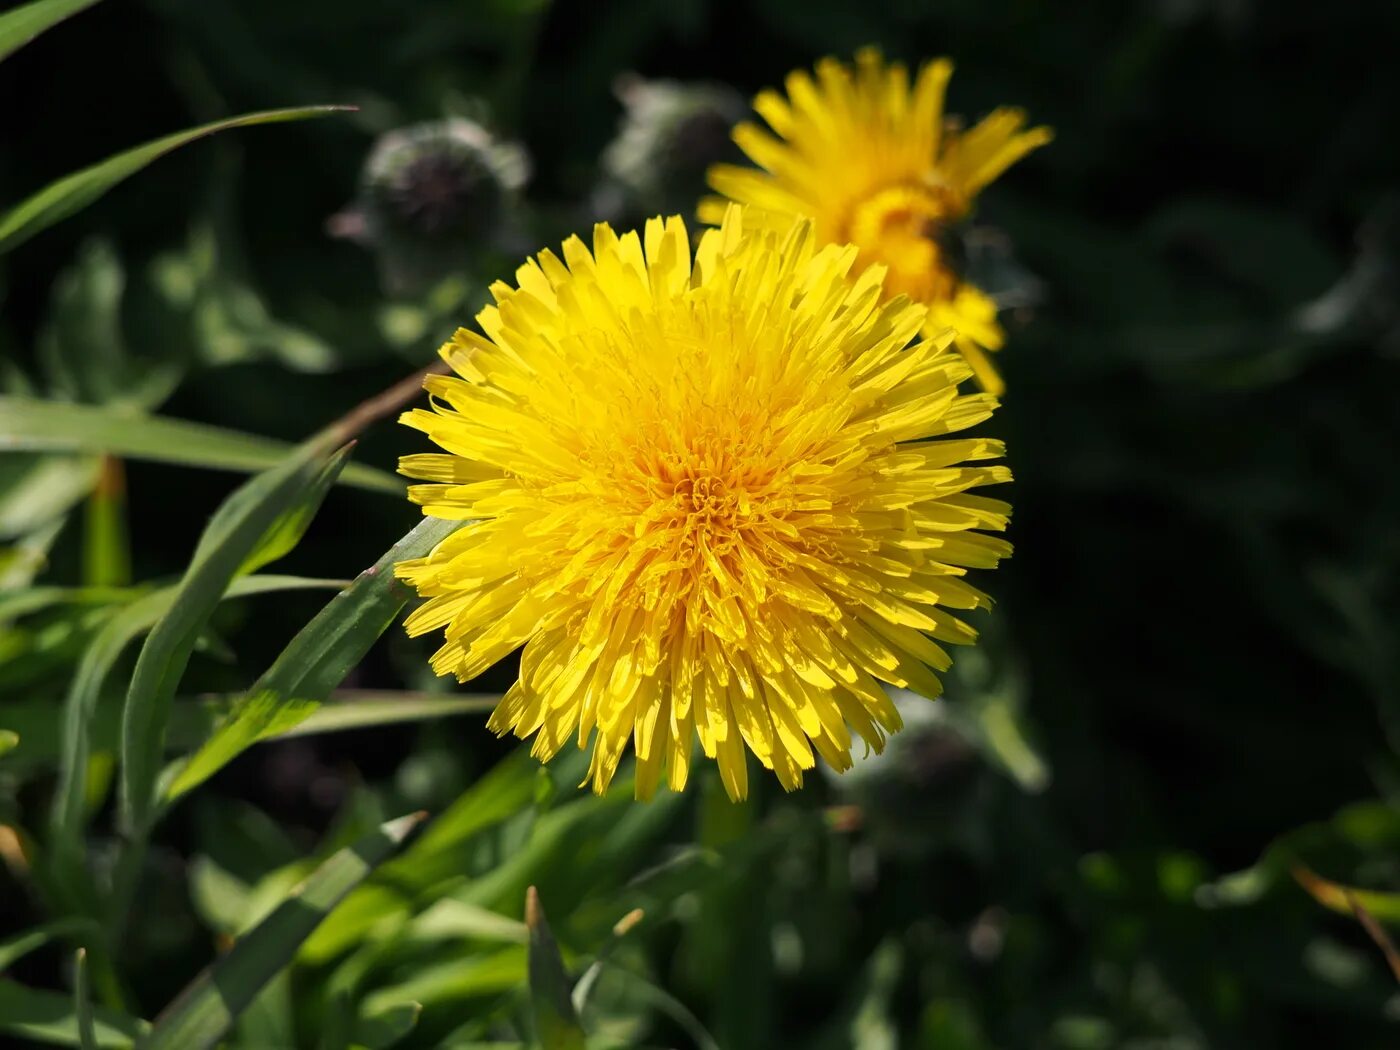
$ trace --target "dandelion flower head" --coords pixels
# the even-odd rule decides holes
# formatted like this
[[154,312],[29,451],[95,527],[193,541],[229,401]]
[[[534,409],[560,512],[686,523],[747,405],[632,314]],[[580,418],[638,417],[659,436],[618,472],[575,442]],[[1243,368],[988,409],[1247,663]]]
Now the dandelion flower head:
[[1048,127],[1025,128],[1026,114],[1018,108],[999,107],[967,132],[944,126],[944,95],[953,64],[945,58],[923,65],[912,82],[903,64],[886,64],[876,49],[859,51],[854,69],[828,57],[817,65],[815,78],[802,69],[787,76],[786,95],[765,89],[753,103],[772,131],[741,122],[732,132],[736,142],[759,169],[720,164],[711,169],[710,184],[723,197],[704,200],[699,211],[704,221],[718,222],[729,200],[749,205],[755,219],[782,228],[796,215],[813,218],[819,242],[858,245],[860,266],[879,264],[887,267],[886,294],[902,294],[927,305],[930,334],[951,326],[957,331],[957,347],[970,362],[982,387],[997,394],[1003,386],[984,350],[999,350],[1004,341],[993,300],[960,276],[950,248],[952,227],[968,215],[978,193],[1016,161],[1052,138]]
[[641,236],[597,226],[591,250],[577,237],[526,262],[477,317],[483,334],[461,329],[441,350],[454,375],[426,379],[433,405],[402,416],[444,451],[404,457],[401,472],[425,481],[409,490],[428,515],[468,522],[424,558],[400,563],[396,572],[426,599],[406,621],[411,634],[445,630],[433,669],[468,681],[522,645],[519,675],[489,720],[493,731],[534,739],[533,754],[547,762],[571,739],[592,750],[588,781],[603,793],[629,746],[636,756],[635,793],[648,798],[664,776],[675,791],[685,786],[695,751],[715,760],[730,797],[746,796],[748,750],[790,790],[820,756],[836,770],[849,769],[854,738],[877,750],[902,723],[881,682],[936,697],[950,658],[939,643],[971,643],[976,633],[951,613],[990,604],[965,578],[967,568],[992,567],[1011,550],[1001,537],[1010,506],[968,491],[1010,478],[1001,465],[966,465],[1003,454],[995,439],[946,437],[989,417],[995,398],[958,391],[971,372],[944,336],[920,339],[926,310],[903,297],[884,296],[880,267],[858,268],[856,248],[816,244],[809,222],[754,229],[736,207],[692,249],[680,218],[650,220]]

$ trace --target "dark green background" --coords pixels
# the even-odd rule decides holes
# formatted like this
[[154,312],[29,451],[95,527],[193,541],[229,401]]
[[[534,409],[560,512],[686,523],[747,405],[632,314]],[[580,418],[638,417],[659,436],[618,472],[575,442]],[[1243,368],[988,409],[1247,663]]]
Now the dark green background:
[[[82,215],[9,255],[0,278],[0,353],[50,394],[102,399],[105,387],[53,389],[43,340],[58,322],[53,286],[94,236],[111,244],[128,277],[121,328],[130,359],[182,361],[186,375],[160,412],[298,439],[425,361],[447,322],[395,349],[375,329],[383,302],[370,253],[325,235],[325,221],[354,197],[359,165],[377,133],[484,99],[497,130],[524,143],[534,161],[524,225],[531,250],[588,226],[597,159],[621,115],[611,87],[619,73],[727,81],[747,94],[820,57],[877,42],[896,58],[955,57],[949,108],[973,118],[1000,103],[1022,104],[1058,137],[984,193],[977,219],[1008,234],[1040,300],[1007,316],[1006,405],[986,430],[1009,442],[1016,556],[984,584],[999,600],[984,651],[1054,779],[1042,794],[1027,793],[958,741],[935,734],[854,800],[873,803],[864,828],[835,844],[806,841],[756,856],[726,876],[725,938],[672,931],[647,943],[655,967],[727,1047],[843,1046],[873,974],[890,972],[887,1015],[906,1047],[1386,1047],[1400,1040],[1395,983],[1358,925],[1323,911],[1276,868],[1259,900],[1206,909],[1212,879],[1252,865],[1276,839],[1367,799],[1363,817],[1289,839],[1327,877],[1400,890],[1399,743],[1400,614],[1400,396],[1400,197],[1397,193],[1400,9],[1390,4],[1188,0],[1089,3],[581,2],[110,0],[51,33],[0,67],[0,200],[15,200],[53,177],[165,131],[244,110],[323,102],[357,103],[358,115],[235,133],[165,159]],[[211,796],[249,798],[305,836],[325,825],[336,807],[311,789],[317,777],[375,783],[413,754],[439,756],[442,798],[506,748],[471,721],[258,750],[214,781]],[[162,310],[147,275],[155,258],[184,251],[191,228],[214,229],[221,263],[278,320],[315,334],[333,353],[310,364],[273,337],[249,339],[218,367],[187,321]],[[233,484],[227,475],[129,464],[131,524],[138,577],[178,572],[205,517]],[[293,562],[299,572],[345,576],[368,564],[413,522],[414,510],[377,495],[335,492]],[[228,629],[239,665],[195,665],[206,686],[230,688],[275,653],[320,601],[295,595]],[[209,947],[197,937],[149,956],[145,1007],[156,1006]],[[414,685],[419,650],[391,638],[360,672],[359,685]],[[822,779],[791,801],[767,784],[752,806],[767,819],[846,798]],[[423,443],[385,424],[365,439],[358,457],[384,465]],[[113,345],[100,326],[70,339],[83,371],[105,375]],[[58,547],[51,580],[76,580],[76,539]],[[507,273],[503,261],[484,255],[462,263],[475,282]],[[807,947],[794,967],[772,948],[794,929]],[[951,702],[986,685],[960,677]],[[690,815],[666,832],[674,842],[690,836]],[[875,865],[872,880],[848,877],[848,865]]]

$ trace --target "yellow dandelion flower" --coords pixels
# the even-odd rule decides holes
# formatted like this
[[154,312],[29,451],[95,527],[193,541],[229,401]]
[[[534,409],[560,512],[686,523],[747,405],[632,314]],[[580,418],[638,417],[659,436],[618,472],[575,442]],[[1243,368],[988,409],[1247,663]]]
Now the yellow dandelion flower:
[[1001,442],[982,438],[942,439],[989,417],[996,399],[957,390],[971,372],[944,338],[918,340],[925,308],[883,294],[879,267],[855,276],[856,248],[816,245],[806,221],[780,232],[747,228],[737,207],[692,250],[681,218],[650,219],[642,236],[595,227],[592,253],[577,237],[526,262],[477,318],[484,335],[460,329],[441,353],[456,375],[427,378],[433,405],[402,416],[446,452],[406,456],[400,471],[428,482],[409,489],[428,515],[469,521],[424,558],[399,564],[397,573],[427,599],[406,621],[412,635],[445,628],[445,643],[432,659],[434,670],[468,681],[523,644],[519,675],[489,720],[490,729],[534,738],[533,753],[546,762],[572,738],[592,750],[588,781],[602,794],[630,743],[636,755],[635,794],[649,798],[664,773],[676,791],[686,784],[695,738],[735,799],[747,794],[746,748],[792,790],[819,755],[838,771],[850,768],[853,733],[877,751],[902,722],[880,682],[936,696],[949,658],[937,642],[971,643],[976,633],[947,610],[986,607],[989,599],[964,579],[968,567],[994,567],[1011,547],[975,529],[1003,530],[1011,508],[968,490],[1010,479],[1005,466],[964,466],[1002,455]]
[[[773,133],[746,122],[734,128],[733,139],[762,170],[729,165],[713,166],[708,181],[724,198],[750,206],[755,220],[782,229],[796,216],[812,217],[821,243],[854,244],[860,248],[859,265],[880,264],[888,268],[886,294],[902,294],[927,305],[930,335],[952,325],[957,344],[984,389],[999,394],[1004,386],[984,351],[1001,349],[1004,339],[992,298],[958,276],[946,249],[949,226],[966,217],[979,191],[1026,154],[1052,139],[1048,127],[1025,129],[1026,117],[1021,109],[1002,107],[965,133],[944,127],[944,93],[953,65],[944,58],[924,65],[911,84],[908,70],[898,63],[886,65],[876,49],[859,51],[854,70],[829,57],[816,65],[816,78],[797,70],[786,79],[786,96],[766,89],[753,102]],[[698,213],[705,222],[719,222],[728,201],[707,197]]]

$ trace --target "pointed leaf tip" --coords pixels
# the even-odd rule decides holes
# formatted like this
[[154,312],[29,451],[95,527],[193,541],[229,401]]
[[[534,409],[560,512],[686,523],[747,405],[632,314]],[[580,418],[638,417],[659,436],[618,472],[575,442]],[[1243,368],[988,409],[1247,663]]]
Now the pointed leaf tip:
[[620,919],[613,927],[612,932],[615,937],[622,937],[636,927],[642,920],[645,914],[643,909],[637,907]]
[[537,889],[533,884],[527,888],[525,906],[525,923],[532,933],[545,923]]
[[558,946],[548,925],[537,889],[534,885],[527,887],[525,903],[525,920],[528,932],[527,965],[533,1017],[537,1039],[544,1050],[583,1050],[586,1040],[571,998],[571,983]]

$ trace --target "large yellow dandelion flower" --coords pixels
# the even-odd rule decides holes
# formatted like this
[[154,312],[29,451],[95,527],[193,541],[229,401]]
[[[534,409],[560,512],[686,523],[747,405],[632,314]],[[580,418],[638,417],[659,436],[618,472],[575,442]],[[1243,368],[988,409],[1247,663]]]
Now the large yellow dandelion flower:
[[[709,176],[711,186],[730,200],[751,206],[754,220],[782,229],[797,215],[813,218],[820,242],[859,246],[859,267],[877,263],[888,268],[885,286],[888,295],[903,294],[927,306],[930,335],[950,326],[957,331],[956,342],[984,389],[999,394],[1004,386],[984,351],[1000,349],[1004,341],[993,300],[960,277],[947,249],[950,225],[966,217],[979,191],[1027,153],[1052,139],[1048,127],[1025,130],[1026,116],[1019,108],[999,108],[966,133],[944,127],[944,93],[953,65],[945,58],[924,65],[912,83],[903,64],[886,65],[876,49],[858,52],[854,70],[829,57],[817,64],[815,81],[806,71],[794,71],[786,79],[787,98],[772,89],[759,93],[753,105],[774,133],[745,122],[734,129],[733,139],[762,170],[729,165],[715,165]],[[727,201],[712,197],[701,203],[700,217],[718,223]]]
[[781,232],[747,229],[737,208],[691,252],[682,219],[650,220],[642,237],[595,228],[592,253],[577,237],[526,262],[477,317],[485,336],[461,329],[441,352],[456,375],[427,378],[434,405],[402,416],[446,451],[405,457],[401,472],[430,482],[409,489],[428,515],[469,521],[424,558],[399,564],[396,572],[428,599],[406,621],[413,635],[446,628],[433,669],[466,681],[523,645],[519,674],[489,721],[493,731],[535,738],[533,753],[546,762],[571,738],[592,749],[589,781],[603,793],[630,743],[636,755],[636,795],[649,798],[665,773],[673,790],[685,786],[696,737],[734,799],[747,794],[746,747],[791,790],[820,755],[836,770],[850,768],[853,733],[877,751],[902,722],[880,682],[935,696],[950,658],[936,642],[971,643],[976,633],[946,610],[985,607],[989,599],[963,579],[968,567],[994,567],[1011,547],[975,529],[1003,530],[1010,507],[967,490],[1010,478],[1004,466],[963,466],[1002,455],[1002,443],[985,438],[941,439],[989,417],[995,398],[957,390],[970,371],[944,338],[919,340],[924,307],[883,296],[879,267],[855,275],[856,249],[816,245],[805,221]]

